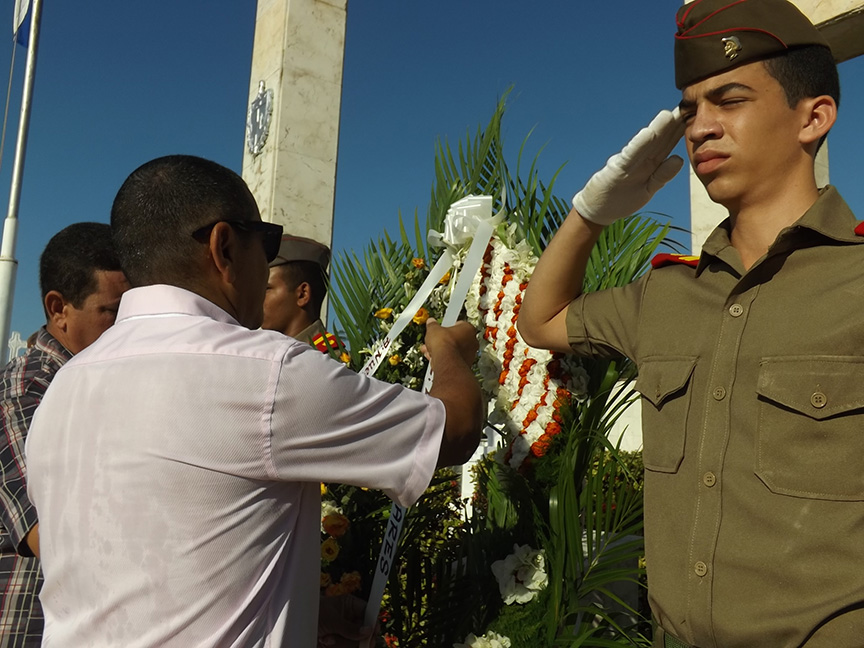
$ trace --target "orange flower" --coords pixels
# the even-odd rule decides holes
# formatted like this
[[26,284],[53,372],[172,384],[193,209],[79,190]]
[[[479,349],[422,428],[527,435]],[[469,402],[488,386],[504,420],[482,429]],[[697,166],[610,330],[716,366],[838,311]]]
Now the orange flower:
[[419,325],[423,325],[429,319],[430,315],[427,309],[421,307],[412,319],[413,322]]
[[551,441],[551,437],[545,433],[540,436],[538,440],[531,445],[531,450],[534,455],[538,457],[542,457],[547,451]]
[[383,637],[385,645],[385,648],[398,648],[399,644],[398,639],[395,635],[389,634],[385,634]]
[[322,496],[326,494],[327,492],[327,488],[325,484],[323,483],[322,482],[320,486],[321,490],[321,494]]
[[345,591],[345,593],[352,593],[360,589],[362,583],[360,574],[356,571],[344,573],[339,584]]
[[392,315],[394,309],[385,307],[378,310],[374,313],[374,317],[381,319],[389,319]]
[[447,271],[443,277],[439,280],[439,284],[445,284],[449,282],[451,277],[451,272]]
[[325,532],[333,538],[338,538],[345,534],[350,524],[349,520],[344,515],[337,513],[333,513],[323,518],[322,525]]
[[390,356],[388,360],[390,365],[395,366],[399,364],[401,361],[401,357],[397,354],[393,354],[395,355]]
[[345,588],[340,584],[330,584],[325,590],[325,596],[330,597],[340,596],[346,594]]
[[323,542],[321,548],[321,554],[323,559],[328,562],[335,560],[339,553],[340,549],[338,542],[334,538],[330,537]]
[[426,266],[425,261],[423,258],[413,258],[411,264],[416,268],[418,269],[422,269]]
[[346,352],[343,351],[340,356],[340,361],[345,364],[349,364],[351,359],[350,355]]

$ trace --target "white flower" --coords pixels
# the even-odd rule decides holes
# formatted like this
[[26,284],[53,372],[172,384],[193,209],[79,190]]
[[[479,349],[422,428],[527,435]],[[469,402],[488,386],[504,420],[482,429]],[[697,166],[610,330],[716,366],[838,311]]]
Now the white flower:
[[509,638],[492,631],[490,631],[479,637],[471,633],[465,638],[464,643],[457,643],[453,644],[453,648],[511,648],[511,642]]
[[415,390],[420,386],[420,382],[419,378],[411,376],[406,376],[401,379],[401,384],[408,389]]
[[498,582],[500,591],[504,602],[507,606],[516,603],[526,603],[534,599],[548,583],[548,576],[545,571],[545,557],[542,550],[534,550],[528,545],[514,545],[514,553],[501,560],[495,562],[490,566]]

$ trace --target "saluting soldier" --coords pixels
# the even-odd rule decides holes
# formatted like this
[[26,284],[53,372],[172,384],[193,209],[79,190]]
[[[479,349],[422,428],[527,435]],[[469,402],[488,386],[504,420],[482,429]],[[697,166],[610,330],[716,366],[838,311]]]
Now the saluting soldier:
[[[835,121],[839,99],[839,76],[828,44],[806,17],[787,0],[698,0],[678,10],[674,73],[683,97],[676,111],[663,111],[575,195],[572,210],[540,260],[525,296],[518,327],[530,345],[585,355],[630,357],[638,366],[643,412],[645,481],[645,533],[650,605],[657,624],[654,646],[681,648],[789,647],[830,648],[864,646],[864,510],[864,228],[833,186],[817,187],[814,170],[815,153]],[[708,238],[698,258],[662,255],[647,274],[627,287],[581,295],[587,258],[603,227],[640,209],[681,167],[682,159],[669,155],[683,133],[689,160],[712,200],[727,208],[729,216]]]
[[283,234],[278,256],[271,262],[267,288],[265,295],[263,329],[277,331],[307,343],[323,352],[339,348],[338,340],[325,330],[320,314],[327,290],[325,274],[330,260],[330,247],[309,238]]

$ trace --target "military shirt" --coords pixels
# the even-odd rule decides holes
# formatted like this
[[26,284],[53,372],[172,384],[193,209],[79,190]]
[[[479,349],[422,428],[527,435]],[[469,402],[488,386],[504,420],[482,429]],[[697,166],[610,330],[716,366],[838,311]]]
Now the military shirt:
[[655,268],[629,286],[582,295],[569,307],[567,325],[570,344],[576,354],[631,358],[638,366],[637,388],[642,398],[645,481],[645,529],[650,605],[663,629],[698,648],[773,647],[843,647],[864,645],[864,244],[864,228],[834,188],[826,187],[815,204],[793,225],[782,230],[764,257],[746,271],[730,240],[728,219],[711,234],[695,267],[681,262]]
[[310,345],[310,346],[314,346],[313,339],[318,335],[322,335],[326,333],[323,323],[320,319],[318,319],[294,336],[294,338]]

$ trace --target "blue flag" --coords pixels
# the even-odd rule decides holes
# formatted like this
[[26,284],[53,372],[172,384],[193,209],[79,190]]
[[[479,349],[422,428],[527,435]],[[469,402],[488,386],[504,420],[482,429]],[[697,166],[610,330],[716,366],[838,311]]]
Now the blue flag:
[[13,32],[15,36],[16,42],[27,48],[29,40],[30,22],[30,0],[15,0],[14,14],[13,19]]

